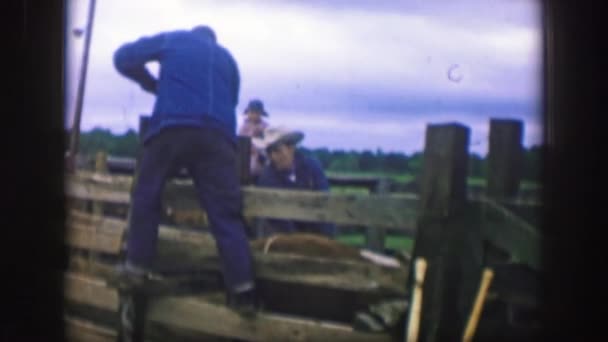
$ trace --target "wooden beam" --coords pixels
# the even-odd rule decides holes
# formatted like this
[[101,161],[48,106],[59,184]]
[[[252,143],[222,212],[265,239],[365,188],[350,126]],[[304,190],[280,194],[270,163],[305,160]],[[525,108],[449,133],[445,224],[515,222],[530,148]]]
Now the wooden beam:
[[[415,231],[418,200],[417,195],[405,194],[382,195],[329,194],[324,192],[271,189],[248,186],[243,188],[244,200],[244,215],[248,217],[260,217],[321,222],[332,222],[338,224],[380,227],[399,230],[413,235]],[[105,201],[114,203],[129,204],[130,180],[124,177],[107,177],[102,175],[81,173],[75,177],[66,177],[68,196],[83,199]],[[198,209],[199,204],[192,187],[192,183],[187,181],[173,181],[168,184],[166,194],[166,205],[183,209]]]
[[[100,251],[112,254],[118,254],[121,250],[125,232],[127,225],[127,221],[115,218],[105,217],[97,217],[78,210],[71,210],[68,217],[67,226],[66,243],[72,247],[96,251]],[[159,225],[159,235],[160,239],[182,242],[193,243],[200,247],[208,248],[215,251],[215,242],[211,234],[192,231],[182,228],[165,225]]]
[[73,177],[66,177],[66,195],[77,199],[99,201],[121,204],[130,204],[130,196],[129,189],[121,188],[117,189],[116,186],[113,187],[106,184],[102,184],[91,182],[84,182],[80,179]]
[[111,254],[120,254],[126,223],[119,220],[91,216],[87,216],[85,221],[85,215],[72,212],[67,221],[66,242],[69,246],[99,252],[103,252]]
[[[422,315],[420,321],[420,341],[458,340],[461,336],[469,309],[466,303],[472,303],[477,287],[477,279],[482,259],[475,257],[482,252],[482,238],[479,225],[468,220],[469,206],[467,200],[467,187],[466,183],[468,158],[469,128],[458,124],[438,124],[427,126],[421,182],[420,214],[412,259],[423,258],[427,260],[428,264],[422,302]],[[413,279],[410,275],[408,288],[414,287]]]
[[64,317],[65,325],[65,332],[66,340],[70,342],[116,342],[118,337],[118,332],[111,328],[99,325],[89,321],[73,317],[68,316]]
[[[95,162],[95,171],[98,173],[107,173],[107,153],[103,151],[99,151],[96,155]],[[97,215],[103,215],[104,206],[102,202],[93,202],[93,213]]]
[[347,325],[297,318],[288,317],[260,312],[251,318],[247,318],[224,306],[212,303],[201,297],[191,296],[187,297],[168,297],[156,299],[149,302],[147,314],[147,320],[169,328],[174,327],[194,332],[255,341],[363,341],[392,341],[392,337],[387,334],[359,332]]
[[490,119],[490,126],[488,164],[487,195],[494,198],[515,198],[518,193],[522,174],[523,148],[522,144],[523,128],[523,122],[520,120],[502,119]]
[[542,237],[540,233],[537,229],[518,217],[496,203],[488,199],[483,205],[488,206],[494,211],[488,214],[488,210],[482,210],[483,214],[483,233],[484,239],[500,249],[510,253],[510,262],[525,264],[535,270],[540,270],[541,266],[541,257]]
[[115,276],[116,273],[115,266],[110,264],[86,257],[73,254],[70,254],[68,260],[68,265],[70,272],[81,274],[95,278],[109,279]]
[[[383,253],[385,248],[385,244],[386,232],[384,228],[376,226],[377,227],[366,227],[366,247],[371,250],[378,252]],[[390,185],[388,179],[379,179],[375,187],[372,189],[373,193],[383,195],[384,195],[390,192],[389,185]]]
[[[405,294],[406,290],[403,285],[407,281],[408,266],[404,265],[400,268],[387,268],[370,263],[276,253],[266,254],[262,253],[254,253],[254,259],[257,277],[269,280],[353,291],[373,293],[382,292],[393,293],[398,295]],[[159,230],[159,240],[157,261],[156,268],[163,270],[170,270],[175,272],[179,270],[207,270],[220,271],[220,265],[215,241],[210,234],[185,230],[173,227],[162,225]],[[110,218],[97,218],[89,214],[74,211],[70,213],[71,222],[82,225],[89,222],[97,228],[89,230],[86,240],[92,242],[103,241],[103,237],[109,235],[107,231],[113,232],[116,236],[126,228],[126,221]],[[74,224],[68,224],[68,231],[74,230]],[[83,248],[87,244],[76,244],[71,246]],[[100,243],[94,247],[100,249],[104,245]],[[81,268],[87,266],[80,261]]]
[[69,301],[87,305],[114,312],[118,312],[119,304],[119,295],[117,290],[106,285],[105,281],[101,280],[101,279],[74,273],[66,273],[64,285],[64,296]]
[[316,222],[332,222],[336,224],[383,227],[403,231],[413,235],[415,231],[417,209],[418,203],[417,196],[404,194],[396,195],[366,195],[344,194],[330,194],[322,192],[312,191],[281,190],[264,188],[244,187],[244,216],[251,216],[282,219],[291,219]]
[[[284,283],[298,284],[306,286],[335,289],[363,293],[376,294],[383,293],[395,295],[406,295],[406,290],[403,284],[407,281],[408,271],[408,265],[397,268],[386,268],[370,263],[319,258],[281,253],[253,253],[256,275],[258,279]],[[220,261],[215,250],[200,248],[193,244],[180,243],[160,240],[156,268],[170,270],[176,272],[180,270],[220,271],[221,267]]]

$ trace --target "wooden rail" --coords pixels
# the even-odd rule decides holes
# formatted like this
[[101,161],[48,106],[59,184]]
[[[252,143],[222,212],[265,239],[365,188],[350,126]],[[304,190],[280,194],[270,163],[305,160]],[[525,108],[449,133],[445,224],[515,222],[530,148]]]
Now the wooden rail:
[[[282,219],[295,219],[307,221],[325,221],[340,224],[353,224],[365,226],[390,228],[413,236],[416,230],[419,201],[417,194],[329,194],[321,192],[259,188],[246,185],[243,189],[244,199],[244,216],[249,217],[262,217]],[[540,267],[539,245],[542,241],[537,229],[513,214],[498,201],[482,196],[470,196],[470,201],[484,208],[482,212],[488,217],[483,225],[484,238],[494,245],[512,254],[516,262],[524,263],[535,269]],[[131,176],[111,175],[88,172],[80,172],[75,175],[66,177],[67,191],[68,196],[80,199],[115,203],[126,205],[130,203],[130,191],[132,180]],[[176,210],[197,210],[201,211],[190,180],[173,180],[167,187],[168,206]],[[95,243],[101,252],[104,248],[116,248],[120,231],[104,230],[107,235],[98,235],[99,241]],[[79,224],[75,221],[75,229],[68,235],[68,239],[79,239],[84,244],[94,222]]]
[[389,342],[394,340],[390,335],[383,333],[368,333],[354,330],[351,326],[327,322],[306,320],[282,315],[258,313],[254,317],[246,318],[221,305],[215,304],[201,296],[161,298],[151,301],[147,315],[149,321],[186,330],[250,341],[349,341]]
[[[244,215],[248,217],[261,217],[281,219],[293,219],[316,222],[321,221],[332,222],[337,224],[366,225],[390,228],[412,234],[415,230],[417,195],[400,194],[396,195],[387,194],[381,195],[328,194],[324,192],[284,190],[247,186],[243,187]],[[130,190],[132,179],[127,176],[114,176],[83,172],[73,176],[66,176],[67,195],[78,199],[109,202],[126,205],[130,203]],[[190,181],[173,181],[168,184],[166,191],[168,205],[175,209],[188,210],[198,209],[200,206]]]

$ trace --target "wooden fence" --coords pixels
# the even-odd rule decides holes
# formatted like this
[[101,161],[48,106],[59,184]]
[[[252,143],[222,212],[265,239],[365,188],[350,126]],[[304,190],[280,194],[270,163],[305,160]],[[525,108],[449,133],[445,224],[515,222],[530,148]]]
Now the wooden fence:
[[[262,217],[367,226],[369,240],[382,241],[384,229],[395,229],[415,238],[413,257],[425,257],[429,262],[422,309],[421,340],[448,337],[460,330],[469,307],[458,302],[472,303],[482,266],[494,263],[515,263],[539,271],[541,237],[536,227],[515,213],[519,209],[528,210],[531,205],[515,202],[521,174],[515,170],[520,166],[522,123],[517,121],[491,120],[488,194],[474,197],[467,195],[466,178],[469,136],[468,128],[459,124],[429,125],[427,129],[420,194],[373,193],[369,194],[332,194],[319,192],[267,189],[244,185],[244,217],[249,218]],[[107,164],[101,154],[95,172],[80,171],[66,177],[66,194],[73,200],[94,202],[92,213],[78,211],[76,204],[71,209],[66,243],[76,250],[89,251],[81,255],[75,252],[71,256],[70,271],[66,276],[66,296],[68,301],[115,313],[121,301],[119,291],[108,284],[113,272],[108,263],[100,262],[97,253],[116,258],[123,250],[126,219],[103,217],[104,205],[129,205],[133,176],[107,174]],[[180,297],[163,296],[153,300],[145,311],[149,327],[160,325],[166,329],[199,336],[204,334],[255,340],[310,340],[391,341],[391,335],[360,332],[345,324],[323,323],[302,319],[290,319],[265,313],[249,323],[223,306],[200,296]],[[411,286],[409,266],[393,269],[358,263],[288,255],[255,254],[256,269],[260,280],[365,294],[377,298],[388,294],[407,298]],[[217,271],[219,267],[214,242],[208,234],[162,225],[160,232],[158,269],[179,270]],[[177,178],[166,185],[164,201],[171,212],[200,211],[191,180]],[[112,340],[122,333],[114,321],[103,326],[70,316],[65,321],[73,335],[95,335],[98,340]],[[284,273],[285,264],[295,267],[306,264],[308,270],[317,268],[316,274]],[[250,165],[243,159],[240,165]]]

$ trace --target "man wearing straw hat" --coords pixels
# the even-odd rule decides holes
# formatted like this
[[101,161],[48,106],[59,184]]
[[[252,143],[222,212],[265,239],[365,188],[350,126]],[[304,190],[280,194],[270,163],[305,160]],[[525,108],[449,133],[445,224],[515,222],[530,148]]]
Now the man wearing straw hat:
[[[269,163],[264,168],[257,182],[258,186],[265,187],[291,189],[298,190],[329,191],[329,184],[320,163],[316,159],[306,156],[295,147],[304,139],[304,133],[284,127],[270,127],[265,130],[263,138],[252,138],[252,144],[260,149],[264,149],[269,159]],[[309,232],[321,234],[331,237],[335,237],[335,225],[327,223],[313,223],[290,220],[268,220],[267,222],[270,226],[269,232]]]
[[[151,267],[155,258],[161,207],[162,190],[167,179],[182,167],[186,167],[194,181],[200,202],[206,211],[209,219],[211,231],[216,241],[222,266],[227,293],[228,304],[236,308],[250,310],[257,305],[252,258],[241,212],[242,200],[237,172],[236,115],[235,109],[238,101],[240,78],[236,62],[228,51],[217,43],[214,31],[209,26],[198,26],[190,30],[171,31],[145,37],[121,46],[114,54],[114,64],[119,73],[138,84],[144,90],[155,95],[156,99],[148,130],[144,138],[138,178],[132,196],[132,210],[128,234],[126,262],[119,270],[124,279],[139,285],[152,274]],[[146,67],[146,62],[159,61],[160,69],[158,80],[152,76]]]

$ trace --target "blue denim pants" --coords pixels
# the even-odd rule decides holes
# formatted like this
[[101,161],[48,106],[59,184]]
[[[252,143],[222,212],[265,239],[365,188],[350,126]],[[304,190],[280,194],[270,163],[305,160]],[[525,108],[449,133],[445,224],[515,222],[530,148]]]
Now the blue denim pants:
[[148,268],[155,259],[162,205],[161,199],[165,182],[181,168],[186,167],[193,180],[201,206],[206,210],[211,232],[215,238],[222,264],[225,284],[231,290],[236,291],[253,286],[253,266],[250,248],[247,238],[242,215],[242,198],[236,164],[237,160],[236,146],[222,132],[209,128],[181,127],[166,128],[143,145],[137,182],[133,191],[130,224],[127,242],[127,261]]

